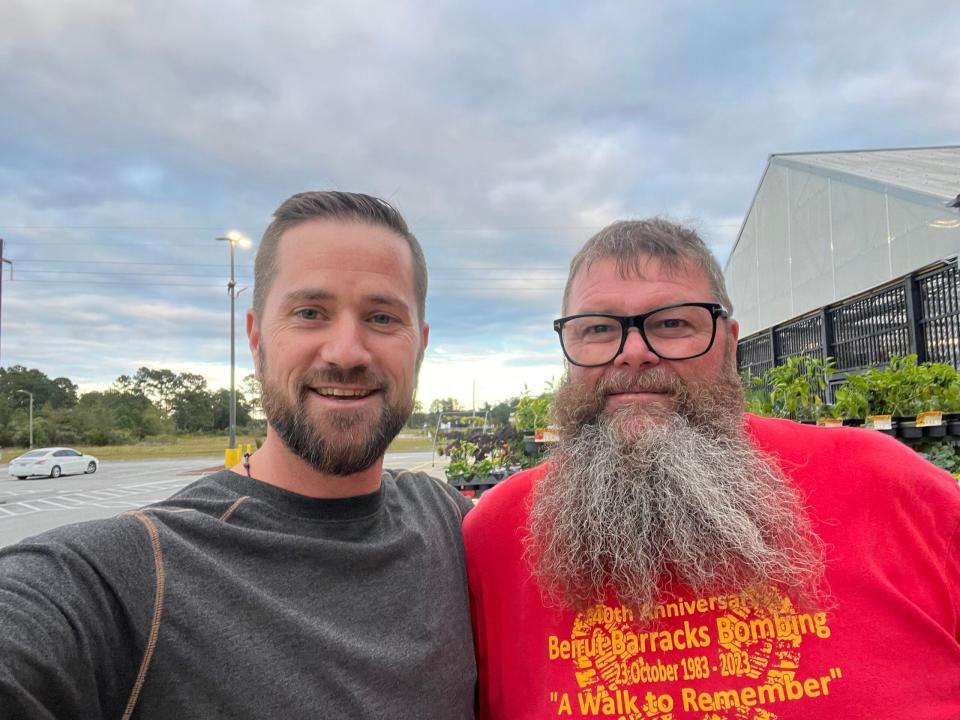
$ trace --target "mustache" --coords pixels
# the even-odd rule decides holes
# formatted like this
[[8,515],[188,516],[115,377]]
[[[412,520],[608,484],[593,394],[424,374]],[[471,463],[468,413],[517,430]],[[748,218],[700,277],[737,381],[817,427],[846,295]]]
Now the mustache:
[[647,392],[668,393],[674,395],[680,395],[685,389],[684,383],[676,376],[660,368],[653,368],[639,374],[621,372],[601,377],[595,386],[594,393],[596,400],[603,401],[607,395],[631,392]]
[[603,414],[607,397],[614,394],[629,392],[650,392],[665,393],[673,397],[680,404],[685,404],[689,391],[683,380],[662,368],[654,367],[641,373],[615,372],[602,376],[593,384],[572,381],[568,375],[558,388],[553,407],[553,419],[563,435],[573,435],[584,425],[597,425]]

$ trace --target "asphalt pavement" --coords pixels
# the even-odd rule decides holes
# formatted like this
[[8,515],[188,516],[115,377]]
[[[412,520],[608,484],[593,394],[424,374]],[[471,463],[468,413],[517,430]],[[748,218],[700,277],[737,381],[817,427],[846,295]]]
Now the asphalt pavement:
[[[6,462],[0,466],[0,547],[64,524],[106,517],[162,500],[198,478],[222,467],[222,457],[192,457],[178,459],[139,461],[104,461],[96,473],[89,475],[66,475],[56,479],[46,478],[19,480],[8,475]],[[389,468],[419,470],[443,479],[443,463],[439,459],[434,462],[430,452],[388,453],[384,466]]]

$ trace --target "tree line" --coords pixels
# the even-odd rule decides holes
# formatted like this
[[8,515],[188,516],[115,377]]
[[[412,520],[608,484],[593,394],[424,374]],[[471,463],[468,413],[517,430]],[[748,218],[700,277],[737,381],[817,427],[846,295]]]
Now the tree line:
[[[226,433],[229,428],[229,389],[210,389],[204,377],[193,373],[141,367],[132,375],[120,375],[107,390],[79,393],[77,385],[65,377],[50,378],[41,370],[16,365],[6,368],[0,367],[0,446],[25,447],[29,441],[29,396],[24,391],[34,394],[34,446],[65,445],[109,445],[134,443],[151,437],[190,434]],[[519,428],[533,429],[546,423],[552,387],[549,382],[544,393],[534,397],[528,392],[493,405],[486,403],[475,410],[492,427],[505,427],[514,423]],[[242,434],[262,436],[266,428],[260,409],[261,387],[253,374],[243,378],[237,389],[236,424]],[[419,400],[407,424],[409,428],[432,431],[436,428],[440,414],[463,410],[456,398],[434,399],[427,410]]]
[[[8,368],[0,368],[0,446],[26,446],[29,441],[29,392],[33,395],[33,427],[34,445],[104,445],[133,443],[148,437],[186,433],[207,433],[226,432],[229,427],[229,389],[210,389],[202,375],[141,367],[133,376],[121,375],[108,389],[79,394],[77,385],[65,377],[51,378],[39,370],[15,365]],[[264,425],[254,417],[260,402],[260,386],[253,375],[247,375],[237,390],[236,423],[241,430],[262,434]]]

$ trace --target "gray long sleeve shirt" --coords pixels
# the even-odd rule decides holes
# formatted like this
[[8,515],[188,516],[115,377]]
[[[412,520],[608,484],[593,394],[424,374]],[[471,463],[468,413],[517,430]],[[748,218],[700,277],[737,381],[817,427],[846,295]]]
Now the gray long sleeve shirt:
[[470,503],[446,486],[422,474],[385,472],[379,492],[354,498],[327,500],[307,498],[224,470],[198,481],[165,502],[114,518],[64,527],[0,550],[0,718],[291,718],[473,718],[475,674],[460,524]]

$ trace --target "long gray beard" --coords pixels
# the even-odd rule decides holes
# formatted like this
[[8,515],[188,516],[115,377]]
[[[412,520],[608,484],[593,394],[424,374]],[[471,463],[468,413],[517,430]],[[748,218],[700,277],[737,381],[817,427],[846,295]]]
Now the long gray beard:
[[[590,421],[576,420],[562,431],[549,471],[534,491],[525,551],[547,599],[581,611],[615,593],[619,601],[643,613],[674,598],[670,588],[684,586],[699,596],[729,592],[750,594],[757,603],[776,610],[781,592],[800,606],[816,605],[823,574],[822,546],[812,532],[801,499],[774,462],[757,451],[743,432],[740,403],[727,388],[692,404],[708,409],[692,422],[682,413],[668,413],[646,418],[634,408],[609,416],[597,413]],[[561,389],[557,416],[570,421]],[[681,408],[689,397],[677,401]]]

